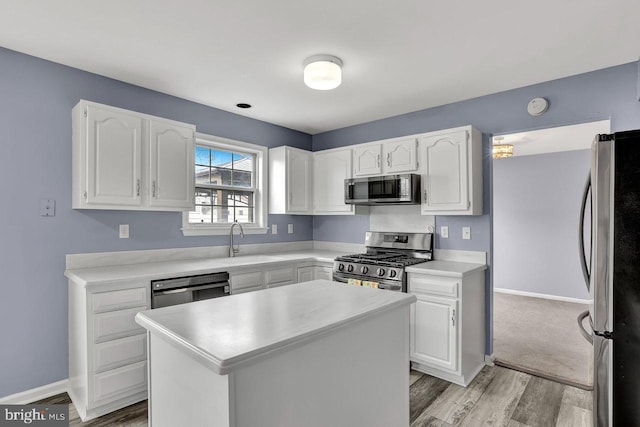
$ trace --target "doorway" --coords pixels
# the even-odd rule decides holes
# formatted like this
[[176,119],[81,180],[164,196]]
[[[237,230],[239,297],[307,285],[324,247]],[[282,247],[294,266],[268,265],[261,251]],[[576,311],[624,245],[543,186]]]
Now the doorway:
[[513,147],[513,157],[493,159],[493,208],[494,357],[497,364],[586,389],[592,387],[593,366],[591,345],[580,335],[576,321],[577,315],[588,308],[589,296],[582,274],[578,249],[580,205],[585,181],[590,165],[590,145],[597,133],[609,133],[610,125],[608,120],[597,122],[552,128],[507,135],[494,136],[493,143],[507,144]]

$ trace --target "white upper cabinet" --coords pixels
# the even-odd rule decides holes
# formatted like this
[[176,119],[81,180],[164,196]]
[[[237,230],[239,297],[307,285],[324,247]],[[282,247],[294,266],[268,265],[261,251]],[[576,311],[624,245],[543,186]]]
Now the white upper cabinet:
[[468,126],[436,133],[428,134],[422,137],[419,144],[422,197],[421,210],[423,214],[432,215],[482,215],[482,138],[480,132]]
[[194,209],[194,164],[195,126],[159,118],[82,100],[75,106],[72,113],[73,123],[73,141],[72,208],[79,209],[148,210],[176,211]]
[[382,173],[382,169],[381,156],[382,148],[380,144],[359,146],[353,148],[354,163],[355,161],[353,175],[357,177],[360,176],[377,175]]
[[141,187],[142,119],[133,114],[94,106],[88,107],[82,112],[86,128],[86,141],[85,145],[86,155],[83,174],[86,178],[86,184],[82,195],[87,205],[97,205],[102,204],[132,206],[140,206],[142,202]]
[[418,166],[417,161],[417,138],[407,138],[409,139],[394,140],[382,144],[383,156],[384,161],[383,170],[384,173],[403,173],[416,171]]
[[303,214],[308,215],[312,214],[312,153],[308,151],[286,146],[269,149],[269,214]]
[[[179,125],[170,122],[160,121],[149,121],[150,151],[150,173],[151,191],[149,202],[150,206],[192,207],[194,203],[194,155],[193,132],[192,127]],[[187,170],[180,168],[175,165],[187,165]]]
[[353,148],[354,162],[353,175],[357,177],[387,174],[403,173],[416,171],[417,167],[417,138],[411,137],[412,138],[393,139],[371,144],[367,143]]
[[344,179],[351,178],[352,164],[352,149],[345,149],[321,151],[313,153],[313,159],[314,163],[313,170],[313,213],[321,215],[350,214],[354,213],[354,205],[344,203]]

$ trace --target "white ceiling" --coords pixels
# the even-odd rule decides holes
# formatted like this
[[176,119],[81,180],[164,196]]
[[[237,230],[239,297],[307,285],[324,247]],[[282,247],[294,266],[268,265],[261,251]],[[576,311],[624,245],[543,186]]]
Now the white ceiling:
[[[312,134],[638,60],[640,53],[640,2],[636,0],[542,0],[534,1],[494,0],[477,1],[423,0],[186,0],[0,0],[0,46],[261,120]],[[343,59],[343,85],[332,91],[316,91],[303,86],[301,65],[306,57],[316,54],[331,54]],[[239,101],[254,105],[249,111],[234,107]]]

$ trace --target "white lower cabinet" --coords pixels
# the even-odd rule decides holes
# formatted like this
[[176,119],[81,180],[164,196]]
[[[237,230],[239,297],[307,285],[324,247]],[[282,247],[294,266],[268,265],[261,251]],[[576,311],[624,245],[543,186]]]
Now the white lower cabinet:
[[410,361],[413,369],[441,378],[466,387],[484,366],[485,342],[485,320],[484,307],[485,301],[484,270],[457,278],[429,274],[409,273],[408,282],[408,292],[416,296],[417,300],[410,310]]
[[297,272],[297,282],[304,282],[319,279],[332,280],[332,267],[325,265],[312,265],[306,266],[298,267]]
[[82,420],[86,421],[127,406],[147,398],[146,332],[135,323],[134,318],[138,312],[150,308],[149,281],[129,281],[107,285],[108,289],[100,285],[88,287],[69,280],[69,383],[68,392]]
[[263,270],[255,271],[250,271],[238,273],[230,273],[230,278],[231,294],[239,294],[263,289],[270,288],[292,284],[296,282],[296,269],[294,265],[277,268],[267,268]]

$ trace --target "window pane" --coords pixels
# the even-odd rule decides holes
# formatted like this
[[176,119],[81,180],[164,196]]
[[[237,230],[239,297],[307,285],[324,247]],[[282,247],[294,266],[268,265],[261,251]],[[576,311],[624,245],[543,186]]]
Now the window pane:
[[252,173],[247,171],[235,170],[234,169],[232,177],[232,185],[240,187],[252,187]]
[[211,152],[212,156],[211,161],[211,166],[219,166],[227,168],[231,168],[232,162],[232,153],[227,151],[212,149]]
[[211,206],[202,206],[196,205],[194,211],[189,212],[189,223],[212,223],[211,212]]
[[217,167],[213,167],[211,173],[211,178],[212,184],[227,185],[232,185],[232,181],[231,178],[232,174],[232,170],[227,168]]
[[210,182],[210,177],[209,173],[210,169],[208,166],[202,166],[196,165],[195,168],[195,180],[196,184],[204,183],[205,184],[209,184]]
[[235,191],[232,196],[233,203],[229,204],[237,208],[248,207],[253,207],[253,192],[245,192]]
[[201,165],[210,165],[210,149],[205,147],[200,146],[196,146],[196,156],[195,163]]
[[200,205],[209,205],[213,204],[213,203],[211,199],[211,190],[198,188],[197,190],[196,188],[195,200],[195,204]]

